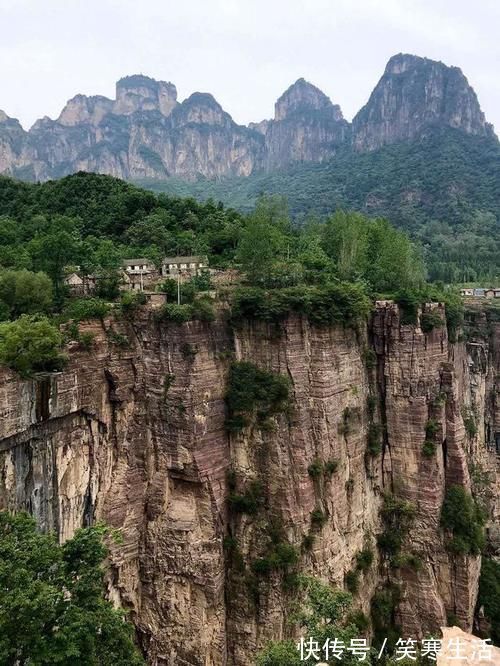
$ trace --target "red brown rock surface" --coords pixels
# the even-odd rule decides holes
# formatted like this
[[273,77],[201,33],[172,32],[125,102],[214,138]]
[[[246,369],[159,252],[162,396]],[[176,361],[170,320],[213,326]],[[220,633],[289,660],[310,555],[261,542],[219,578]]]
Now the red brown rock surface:
[[[74,349],[64,373],[25,382],[9,371],[0,371],[0,508],[29,509],[44,529],[55,529],[63,541],[78,527],[100,519],[123,531],[123,543],[114,546],[110,559],[109,592],[111,599],[129,609],[150,665],[243,666],[253,663],[253,655],[267,640],[294,634],[288,619],[293,594],[275,570],[263,584],[251,572],[250,562],[264,555],[266,542],[274,529],[301,553],[298,568],[340,586],[355,563],[356,554],[368,544],[376,552],[376,536],[381,532],[380,511],[384,492],[391,492],[415,504],[416,516],[403,548],[422,559],[421,569],[389,569],[377,556],[368,573],[362,574],[355,604],[368,615],[374,591],[391,579],[402,587],[397,619],[405,635],[417,637],[446,624],[447,615],[454,615],[463,628],[471,631],[481,560],[471,556],[449,559],[440,525],[441,506],[447,484],[471,486],[470,463],[493,470],[494,455],[486,446],[500,430],[500,412],[495,390],[499,365],[498,336],[485,333],[470,342],[448,343],[445,326],[424,334],[418,326],[401,325],[396,305],[380,302],[368,329],[356,332],[342,327],[316,329],[301,317],[292,317],[278,329],[261,323],[248,323],[232,332],[222,316],[210,324],[191,322],[180,326],[155,322],[146,309],[131,322],[86,323],[83,328],[96,334],[91,352]],[[224,430],[227,372],[232,360],[246,360],[291,379],[291,408],[262,427],[255,422],[238,434]],[[239,491],[256,479],[261,485],[264,505],[254,517],[228,511],[228,472],[233,471]],[[366,456],[368,426],[372,419],[383,426],[383,450],[379,456]],[[438,423],[436,455],[422,455],[426,424],[431,418]],[[316,460],[337,462],[335,471],[312,478],[307,468]],[[465,433],[464,416],[472,407],[478,415],[479,432],[472,438]],[[311,513],[319,508],[327,519],[323,527],[311,528]],[[126,348],[112,343],[111,328],[129,338]],[[367,350],[376,351],[375,367],[367,369]],[[236,546],[244,567],[228,551],[229,542]],[[310,549],[303,548],[304,536],[316,535]],[[373,414],[368,408],[368,395],[376,398]]]

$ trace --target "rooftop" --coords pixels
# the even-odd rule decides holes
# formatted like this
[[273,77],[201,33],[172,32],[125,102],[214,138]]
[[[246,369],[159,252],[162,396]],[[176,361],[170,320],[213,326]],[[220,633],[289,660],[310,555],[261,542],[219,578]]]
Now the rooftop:
[[171,264],[186,263],[207,263],[207,258],[204,256],[178,256],[176,257],[167,257],[163,259],[163,263],[166,264],[173,263]]
[[133,265],[146,264],[152,264],[152,263],[149,259],[145,258],[135,258],[133,259],[129,259],[123,260],[123,264],[127,266]]

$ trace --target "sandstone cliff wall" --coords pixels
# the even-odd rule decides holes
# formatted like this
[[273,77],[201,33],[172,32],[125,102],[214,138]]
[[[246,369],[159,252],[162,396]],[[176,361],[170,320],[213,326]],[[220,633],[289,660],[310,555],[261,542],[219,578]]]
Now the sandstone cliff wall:
[[[44,529],[53,529],[65,540],[79,527],[100,519],[123,531],[123,544],[113,546],[110,559],[109,596],[130,610],[142,647],[151,665],[244,666],[267,640],[295,633],[287,618],[295,592],[283,572],[272,570],[266,580],[252,574],[251,562],[263,556],[274,531],[300,553],[298,568],[341,586],[359,551],[369,544],[376,551],[376,537],[382,529],[380,513],[384,493],[390,492],[415,504],[417,514],[403,546],[421,558],[421,569],[391,568],[377,555],[354,600],[368,616],[373,593],[396,581],[402,590],[395,617],[406,635],[419,636],[446,623],[447,615],[454,615],[464,629],[471,630],[481,561],[476,556],[449,557],[438,521],[446,485],[456,483],[471,488],[471,463],[494,471],[495,457],[488,446],[500,430],[498,399],[498,330],[486,323],[469,342],[449,343],[444,326],[424,334],[418,326],[401,326],[396,305],[380,304],[369,327],[357,332],[344,328],[316,329],[300,317],[291,318],[279,327],[249,322],[233,332],[221,316],[211,324],[191,322],[180,326],[155,322],[145,309],[131,322],[89,322],[84,327],[97,335],[91,353],[74,349],[64,373],[25,382],[6,370],[0,376],[0,508],[29,509]],[[239,433],[226,433],[224,394],[231,360],[246,360],[290,378],[292,391],[290,411],[272,418],[264,427],[255,421]],[[255,516],[228,510],[230,483],[242,489],[257,480],[262,490],[263,503]],[[429,459],[421,453],[429,417],[439,424],[437,453]],[[370,423],[379,423],[383,446],[380,455],[366,455]],[[316,460],[337,462],[333,473],[313,479],[307,469]],[[471,408],[477,416],[478,434],[471,438],[465,433],[464,416]],[[128,336],[128,347],[112,344],[109,328]],[[313,511],[320,510],[326,522],[321,526],[311,524]],[[307,535],[315,538],[304,548]]]

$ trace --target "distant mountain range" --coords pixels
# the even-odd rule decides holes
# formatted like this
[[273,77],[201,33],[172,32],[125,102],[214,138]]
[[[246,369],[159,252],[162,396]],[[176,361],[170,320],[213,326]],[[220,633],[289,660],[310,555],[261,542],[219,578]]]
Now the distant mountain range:
[[438,130],[454,130],[462,135],[475,137],[489,145],[499,145],[492,126],[486,121],[474,91],[459,68],[412,55],[398,54],[390,59],[382,76],[365,105],[350,123],[345,120],[340,107],[312,84],[301,78],[287,89],[276,102],[274,118],[245,126],[237,125],[210,94],[196,92],[179,104],[175,85],[140,75],[128,76],[117,82],[115,101],[104,97],[78,95],[68,102],[56,121],[46,117],[37,121],[29,131],[0,110],[0,173],[26,180],[47,180],[82,170],[108,174],[130,180],[164,180],[172,177],[192,182],[202,179],[219,179],[269,173],[302,163],[322,163],[338,156],[371,153],[390,144],[419,142]]

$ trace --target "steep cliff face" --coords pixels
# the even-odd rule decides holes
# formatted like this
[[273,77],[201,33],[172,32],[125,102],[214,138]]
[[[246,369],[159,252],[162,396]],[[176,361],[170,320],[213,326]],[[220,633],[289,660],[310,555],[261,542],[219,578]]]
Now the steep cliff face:
[[[471,464],[494,470],[495,457],[488,446],[500,430],[497,390],[499,365],[493,336],[450,345],[444,327],[424,334],[419,327],[401,325],[396,305],[380,303],[369,328],[357,332],[342,328],[316,329],[301,317],[292,317],[278,329],[262,323],[245,323],[233,332],[221,316],[213,324],[190,323],[179,326],[158,324],[146,309],[131,322],[87,323],[86,328],[96,334],[92,353],[74,350],[64,373],[25,382],[5,370],[0,377],[0,508],[30,509],[44,529],[55,529],[64,540],[78,527],[100,519],[123,531],[123,544],[113,546],[108,583],[110,596],[131,611],[141,645],[152,665],[247,665],[265,641],[294,633],[287,620],[295,592],[284,570],[258,571],[254,564],[280,542],[295,546],[299,558],[295,568],[342,586],[361,549],[371,547],[376,557],[356,596],[356,606],[369,615],[372,597],[392,583],[401,589],[393,617],[407,635],[419,636],[446,623],[447,614],[454,614],[465,629],[471,629],[480,563],[478,556],[450,556],[439,523],[444,490],[452,483],[471,488]],[[291,399],[288,411],[263,422],[254,419],[239,432],[226,432],[224,394],[231,360],[246,360],[291,379]],[[402,545],[405,552],[419,555],[421,568],[391,567],[375,546],[383,525],[381,508],[388,493],[415,506],[414,521]],[[256,483],[261,495],[257,512],[237,513],[227,499],[232,492],[244,493]],[[429,417],[438,424],[435,456],[424,457],[422,448]],[[477,414],[478,434],[468,438],[463,425],[469,407]],[[381,450],[366,451],[374,424],[381,435]],[[112,345],[109,328],[128,336],[129,347]],[[321,475],[311,474],[312,463],[323,464]]]
[[26,140],[26,133],[18,121],[7,116],[4,112],[0,110],[0,173],[10,173],[12,169],[15,165],[21,165],[23,158],[23,153]]
[[15,119],[0,115],[0,172],[32,180],[46,180],[81,170],[100,172],[127,179],[180,177],[187,180],[233,176],[246,176],[254,172],[274,170],[296,162],[320,162],[334,156],[340,147],[362,151],[373,150],[385,144],[414,139],[431,126],[456,128],[468,134],[494,137],[492,128],[485,120],[474,92],[459,69],[423,58],[401,54],[392,58],[366,106],[355,117],[352,127],[343,117],[339,106],[333,104],[323,92],[303,79],[297,80],[276,102],[274,119],[251,124],[247,127],[236,124],[210,94],[195,93],[180,104],[177,100],[177,92],[174,84],[139,75],[125,77],[117,83],[115,100],[99,96],[78,95],[69,101],[57,120],[42,118],[26,133]]
[[353,119],[353,145],[356,150],[364,151],[376,149],[386,144],[407,140],[417,137],[429,126],[447,126],[461,130],[468,134],[484,136],[493,136],[492,126],[486,122],[475,93],[460,69],[456,67],[449,67],[440,62],[405,54],[398,54],[390,59],[383,75],[371,95],[367,103]]
[[321,161],[333,156],[340,145],[345,144],[349,137],[349,123],[344,120],[340,107],[332,104],[329,98],[317,88],[301,78],[285,91],[275,104],[275,119],[256,126],[265,136],[265,152],[264,165],[266,170],[271,170],[290,163],[304,161]]
[[263,136],[258,132],[236,124],[211,95],[196,93],[180,104],[177,100],[177,91],[173,84],[140,75],[127,77],[117,82],[115,101],[101,96],[89,97],[78,95],[68,102],[57,120],[46,118],[37,121],[29,132],[24,132],[18,122],[3,116],[0,121],[0,171],[28,179],[45,180],[81,170],[104,173],[123,178],[163,178],[174,175],[189,179],[200,177],[214,178],[226,175],[247,175],[262,162]]

